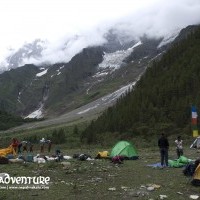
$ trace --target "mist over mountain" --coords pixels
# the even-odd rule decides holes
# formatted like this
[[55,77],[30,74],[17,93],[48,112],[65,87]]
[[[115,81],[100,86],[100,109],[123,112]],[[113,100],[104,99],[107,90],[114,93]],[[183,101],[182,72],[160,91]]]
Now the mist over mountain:
[[102,138],[112,137],[120,139],[128,139],[138,135],[142,137],[146,137],[151,138],[158,135],[162,132],[166,133],[168,136],[180,134],[185,135],[191,135],[191,109],[194,105],[199,111],[200,91],[200,79],[200,56],[199,52],[200,46],[200,26],[189,26],[182,30],[171,46],[159,59],[155,59],[151,64],[140,79],[135,85],[134,90],[130,90],[121,98],[117,102],[114,106],[110,107],[101,115],[96,119],[92,121],[82,134],[82,141],[86,141],[89,143],[95,143]]
[[[36,17],[32,10],[33,7],[38,8],[37,2],[31,1],[29,6],[25,1],[20,19],[11,15],[23,8],[13,2],[11,9],[13,8],[12,14],[6,19],[7,23],[2,20],[2,32],[0,52],[0,110],[20,116],[24,118],[54,118],[78,108],[86,106],[85,110],[79,113],[88,111],[92,109],[101,107],[102,110],[117,101],[120,96],[111,94],[123,94],[139,80],[153,61],[160,60],[163,56],[173,44],[186,38],[200,22],[200,2],[196,0],[184,0],[170,1],[157,0],[149,1],[145,0],[121,1],[96,1],[86,0],[85,4],[81,1],[75,0],[77,4],[71,3],[68,8],[64,2],[59,4],[53,0],[51,3],[44,0],[40,6]],[[7,24],[12,24],[15,28],[15,35]],[[0,15],[5,12],[0,6]],[[92,103],[92,107],[87,107],[88,103]],[[110,100],[111,95],[115,97]],[[70,10],[71,5],[75,6]]]
[[[92,46],[85,48],[80,52],[73,56],[69,62],[61,62],[53,64],[46,63],[42,65],[38,66],[31,64],[27,64],[21,67],[15,68],[0,74],[0,110],[19,115],[28,118],[55,117],[92,102],[100,98],[105,99],[103,96],[108,95],[124,87],[123,94],[128,88],[126,86],[136,82],[146,70],[153,60],[158,59],[163,55],[174,42],[184,39],[196,26],[190,26],[183,30],[174,41],[170,40],[163,45],[163,38],[150,39],[145,36],[138,39],[133,40],[122,37],[125,35],[117,35],[113,29],[105,36],[108,42],[102,45],[96,46]],[[36,55],[41,56],[42,47],[38,44],[45,44],[38,40],[32,45],[26,45],[17,55]],[[99,103],[92,107],[100,107]],[[35,51],[28,49],[34,47]],[[18,59],[13,59],[13,61],[21,61]],[[109,103],[109,98],[106,98]]]
[[89,35],[76,35],[68,39],[61,44],[57,46],[52,47],[51,44],[46,41],[39,39],[34,40],[32,43],[27,43],[25,44],[17,50],[12,50],[10,55],[7,56],[0,64],[0,73],[12,69],[22,66],[26,64],[33,64],[37,66],[46,66],[58,63],[68,63],[75,55],[79,53],[85,48],[96,46],[102,46],[105,53],[112,53],[118,51],[126,50],[132,47],[140,41],[157,41],[158,48],[169,43],[173,41],[179,33],[180,30],[176,30],[176,32],[171,33],[165,37],[164,36],[160,37],[154,36],[156,37],[150,37],[146,34],[140,37],[132,35],[126,32],[123,32],[115,28],[109,30],[105,34],[94,40],[93,39],[94,35],[96,38],[95,32],[93,36]]
[[[17,14],[15,17],[8,18],[1,23],[6,26],[2,31],[0,54],[0,72],[28,64],[33,64],[39,66],[46,64],[64,63],[68,63],[74,56],[82,51],[82,49],[93,46],[103,46],[107,47],[107,51],[113,52],[120,49],[125,49],[129,48],[144,37],[157,40],[162,38],[162,45],[170,42],[177,36],[181,29],[189,25],[200,23],[200,2],[196,0],[189,0],[165,1],[155,0],[150,2],[145,0],[139,1],[136,0],[131,2],[127,0],[123,1],[109,1],[111,2],[99,1],[93,2],[88,0],[84,3],[79,1],[75,1],[66,6],[63,2],[59,4],[53,1],[48,3],[44,0],[44,3],[40,5],[37,18],[32,12],[31,6],[37,8],[37,3],[31,2],[29,6],[26,2],[23,7],[13,2],[14,14],[16,9],[20,9],[22,15],[19,21]],[[12,24],[17,27],[15,35],[7,24]],[[52,15],[52,7],[55,13],[58,11],[59,15]],[[44,7],[46,18],[41,11]],[[75,14],[74,10],[79,11],[79,15]],[[71,16],[67,16],[67,9]],[[2,13],[1,14],[5,12],[2,7]],[[78,9],[80,5],[82,9]]]

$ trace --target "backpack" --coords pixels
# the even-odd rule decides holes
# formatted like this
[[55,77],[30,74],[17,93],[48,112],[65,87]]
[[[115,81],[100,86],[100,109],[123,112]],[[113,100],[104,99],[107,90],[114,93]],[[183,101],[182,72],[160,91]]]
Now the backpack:
[[9,159],[5,157],[1,157],[0,155],[0,164],[8,164],[9,163]]
[[188,163],[183,170],[183,174],[186,176],[193,176],[193,175],[195,171],[196,166],[195,165],[194,163]]
[[118,156],[114,156],[112,159],[112,163],[117,164],[122,164],[124,159],[124,157],[122,156],[116,155]]

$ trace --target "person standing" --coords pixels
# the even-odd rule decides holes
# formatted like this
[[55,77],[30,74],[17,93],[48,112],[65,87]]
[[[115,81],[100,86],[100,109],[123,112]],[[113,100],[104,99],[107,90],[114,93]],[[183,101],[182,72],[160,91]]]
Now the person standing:
[[178,136],[176,140],[175,139],[176,149],[177,156],[178,158],[183,155],[183,144],[182,146],[183,140],[182,142],[181,136]]
[[169,143],[167,138],[163,132],[161,135],[161,136],[158,141],[158,145],[160,150],[161,162],[161,166],[162,168],[166,166],[168,166],[168,155]]
[[48,146],[48,153],[50,153],[51,149],[52,141],[51,140],[47,140]]
[[22,144],[22,151],[25,152],[25,151],[28,152],[27,146],[28,142],[27,141],[23,141],[21,142]]
[[21,154],[23,152],[21,150],[22,144],[23,143],[19,142],[18,147],[18,154]]
[[31,142],[29,142],[29,152],[32,153],[33,153],[33,143]]
[[46,142],[45,138],[42,138],[40,141],[40,152],[43,153],[44,153],[44,146]]
[[17,152],[17,150],[19,143],[17,139],[15,137],[14,139],[13,137],[12,142],[11,144],[15,152]]

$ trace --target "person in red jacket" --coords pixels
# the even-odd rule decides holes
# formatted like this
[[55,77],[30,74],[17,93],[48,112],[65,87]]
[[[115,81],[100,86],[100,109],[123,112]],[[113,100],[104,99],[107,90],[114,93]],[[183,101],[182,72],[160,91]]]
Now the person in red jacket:
[[13,137],[12,142],[11,144],[15,151],[16,153],[19,143],[19,142],[15,137],[14,139]]

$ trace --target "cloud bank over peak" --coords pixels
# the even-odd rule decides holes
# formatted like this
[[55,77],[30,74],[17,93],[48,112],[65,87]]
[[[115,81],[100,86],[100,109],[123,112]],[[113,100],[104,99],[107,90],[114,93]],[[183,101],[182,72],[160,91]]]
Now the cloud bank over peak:
[[[8,0],[0,5],[0,21],[2,25],[2,35],[0,39],[1,44],[0,53],[0,63],[10,53],[15,51],[8,51],[8,46],[17,50],[20,47],[26,42],[31,42],[37,38],[46,41],[41,53],[41,57],[31,57],[24,59],[21,64],[30,63],[34,63],[38,65],[45,63],[67,62],[76,54],[86,47],[96,45],[100,45],[106,43],[105,35],[112,28],[115,32],[121,35],[125,35],[124,39],[138,39],[145,35],[152,38],[169,37],[179,31],[186,26],[200,23],[200,0],[114,0],[95,0],[71,0],[67,1],[61,0],[45,0],[41,1],[37,0],[30,0],[28,4],[26,0],[18,0],[17,5],[15,0]],[[9,7],[9,15],[5,13]],[[13,6],[8,7],[8,3]]]

